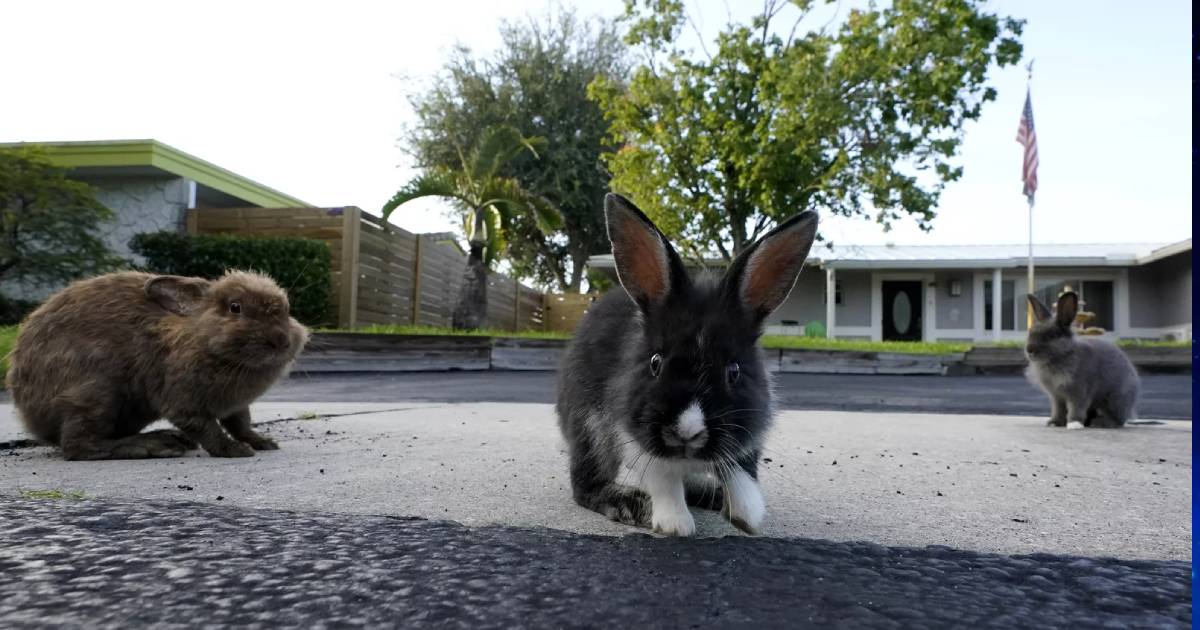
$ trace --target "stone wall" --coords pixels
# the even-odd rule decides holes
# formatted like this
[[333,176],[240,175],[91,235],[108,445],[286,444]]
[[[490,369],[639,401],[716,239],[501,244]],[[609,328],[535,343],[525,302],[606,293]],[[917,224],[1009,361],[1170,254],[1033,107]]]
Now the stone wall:
[[[188,180],[183,178],[143,177],[107,178],[88,181],[96,190],[96,198],[114,212],[114,220],[101,227],[99,235],[113,252],[138,264],[144,261],[129,250],[128,243],[136,233],[166,230],[184,231],[188,201]],[[9,281],[0,283],[0,294],[13,299],[28,300],[43,300],[62,286],[34,286],[24,283]]]
[[89,183],[96,187],[98,200],[114,212],[116,219],[101,230],[101,234],[111,250],[120,256],[142,262],[130,252],[128,245],[131,238],[138,233],[168,230],[181,231],[185,230],[186,213],[188,202],[188,181],[183,178],[110,178]]

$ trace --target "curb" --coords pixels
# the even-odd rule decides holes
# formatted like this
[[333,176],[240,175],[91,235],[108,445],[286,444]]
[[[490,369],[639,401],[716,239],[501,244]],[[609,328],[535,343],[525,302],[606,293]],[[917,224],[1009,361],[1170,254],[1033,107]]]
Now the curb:
[[[308,345],[297,361],[293,371],[313,373],[364,372],[512,371],[555,371],[568,341],[564,340],[491,337],[398,335],[355,333],[314,333]],[[949,376],[1022,374],[1027,363],[1021,348],[980,346],[965,353],[928,354],[792,349],[764,349],[769,372],[784,373],[839,374],[944,375]],[[1130,346],[1123,348],[1139,370],[1150,373],[1191,373],[1191,349]]]

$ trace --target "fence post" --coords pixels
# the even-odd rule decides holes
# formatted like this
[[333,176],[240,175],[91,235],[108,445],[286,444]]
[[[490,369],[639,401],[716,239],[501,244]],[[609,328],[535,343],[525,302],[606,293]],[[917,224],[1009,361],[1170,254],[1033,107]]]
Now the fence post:
[[514,277],[513,281],[514,285],[514,302],[513,325],[513,331],[517,333],[520,329],[519,323],[520,319],[521,286],[518,279]]
[[420,233],[415,234],[415,248],[413,278],[412,298],[411,299],[412,308],[411,319],[414,326],[419,325],[419,320],[421,296],[422,249],[422,238]]
[[343,209],[342,235],[341,285],[340,289],[338,321],[340,327],[352,329],[356,326],[359,272],[360,226],[360,210],[354,206]]

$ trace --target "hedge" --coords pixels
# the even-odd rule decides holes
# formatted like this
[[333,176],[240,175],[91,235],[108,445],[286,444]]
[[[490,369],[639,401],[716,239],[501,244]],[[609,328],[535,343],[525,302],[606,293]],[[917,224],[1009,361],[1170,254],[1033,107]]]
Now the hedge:
[[11,299],[0,294],[0,326],[9,326],[19,324],[25,317],[39,306],[40,302],[15,299]]
[[130,249],[146,259],[144,269],[153,273],[202,277],[211,279],[221,277],[228,269],[251,270],[270,276],[288,293],[292,314],[296,319],[309,326],[331,325],[333,320],[330,308],[331,276],[331,255],[327,244],[321,241],[293,238],[216,235],[189,235],[166,231],[137,234],[130,242]]

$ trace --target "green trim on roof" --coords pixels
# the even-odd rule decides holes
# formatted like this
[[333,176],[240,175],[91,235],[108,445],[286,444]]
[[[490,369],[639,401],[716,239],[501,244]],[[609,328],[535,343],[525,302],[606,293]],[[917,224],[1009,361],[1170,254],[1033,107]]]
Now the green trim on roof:
[[52,160],[61,166],[71,168],[141,166],[151,166],[190,180],[261,207],[312,207],[312,205],[154,140],[127,140],[123,141],[98,141],[31,143],[43,146]]

